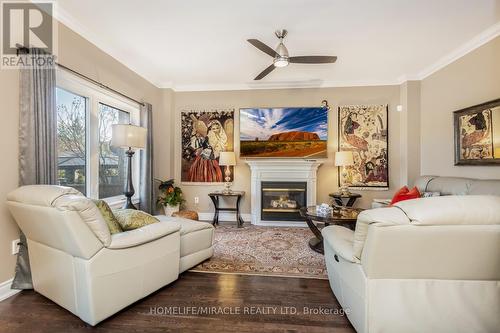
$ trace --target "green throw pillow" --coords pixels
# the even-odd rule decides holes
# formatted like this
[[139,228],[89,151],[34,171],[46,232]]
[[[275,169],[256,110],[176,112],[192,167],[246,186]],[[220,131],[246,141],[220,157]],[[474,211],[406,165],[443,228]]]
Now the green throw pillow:
[[129,209],[118,209],[113,211],[113,212],[117,219],[122,229],[126,231],[136,229],[150,224],[159,222],[159,220],[151,215],[139,210]]
[[119,233],[123,232],[123,230],[108,204],[103,200],[93,200],[99,210],[105,221],[111,234]]

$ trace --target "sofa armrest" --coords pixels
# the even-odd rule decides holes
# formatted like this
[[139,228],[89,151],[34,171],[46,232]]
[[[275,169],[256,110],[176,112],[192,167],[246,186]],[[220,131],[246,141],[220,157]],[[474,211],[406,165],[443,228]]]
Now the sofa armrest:
[[322,229],[322,235],[324,239],[324,242],[328,244],[337,254],[347,261],[352,262],[356,262],[353,253],[354,231],[342,226],[332,225]]
[[133,247],[150,242],[173,233],[180,231],[181,227],[179,223],[173,222],[159,222],[157,223],[150,224],[140,228],[111,235],[111,244],[106,248],[113,249],[120,249]]

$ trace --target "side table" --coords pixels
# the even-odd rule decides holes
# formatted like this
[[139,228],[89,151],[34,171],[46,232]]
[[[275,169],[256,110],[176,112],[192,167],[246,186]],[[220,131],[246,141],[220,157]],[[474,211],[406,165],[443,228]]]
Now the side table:
[[[244,222],[241,217],[240,210],[240,204],[241,200],[245,193],[244,191],[233,191],[229,193],[221,192],[212,192],[208,194],[213,203],[215,208],[215,212],[213,220],[213,225],[215,226],[219,224],[219,212],[223,211],[227,211],[236,212],[236,220],[238,227],[242,227]],[[236,203],[235,207],[220,207],[220,197],[236,197]]]
[[[352,207],[357,199],[362,197],[362,195],[357,193],[344,194],[336,192],[337,193],[330,193],[329,196],[334,200],[336,205],[346,207]],[[343,199],[348,199],[347,203],[344,204]]]

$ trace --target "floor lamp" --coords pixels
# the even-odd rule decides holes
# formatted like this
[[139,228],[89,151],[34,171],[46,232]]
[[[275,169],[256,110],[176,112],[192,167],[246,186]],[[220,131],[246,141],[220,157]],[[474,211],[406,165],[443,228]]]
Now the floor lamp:
[[142,127],[129,124],[114,124],[112,127],[112,135],[111,146],[121,148],[127,149],[126,154],[128,159],[127,172],[127,178],[124,187],[124,194],[126,198],[126,202],[123,207],[123,209],[137,209],[132,202],[132,198],[135,193],[132,178],[132,158],[135,152],[133,149],[142,149],[146,147],[147,133],[147,129]]

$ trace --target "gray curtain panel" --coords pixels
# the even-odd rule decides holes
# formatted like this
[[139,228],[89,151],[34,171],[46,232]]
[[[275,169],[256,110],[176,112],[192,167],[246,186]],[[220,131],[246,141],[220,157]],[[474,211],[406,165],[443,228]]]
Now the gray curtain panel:
[[[34,65],[20,69],[20,105],[19,128],[19,185],[44,184],[56,184],[57,178],[57,149],[56,145],[57,135],[57,122],[55,90],[56,86],[56,75],[54,67]],[[24,234],[20,234],[21,243],[16,266],[15,276],[12,285],[14,289],[33,289],[29,261],[27,243]],[[20,55],[24,57],[49,56],[43,50],[31,48],[28,55]]]
[[152,110],[152,105],[145,102],[140,111],[140,118],[141,126],[147,128],[147,143],[145,148],[140,151],[141,174],[140,177],[140,209],[150,214],[155,214],[154,186],[153,161],[154,160],[153,145],[153,133]]

